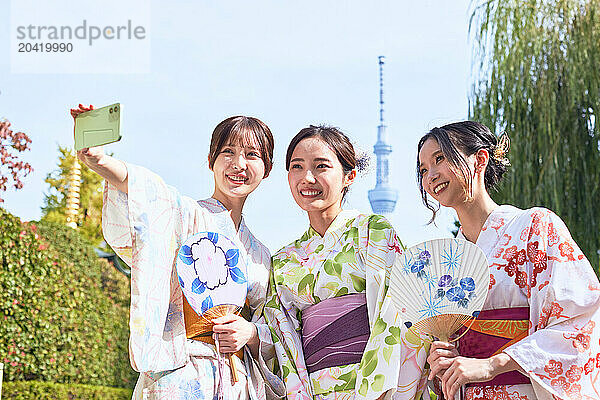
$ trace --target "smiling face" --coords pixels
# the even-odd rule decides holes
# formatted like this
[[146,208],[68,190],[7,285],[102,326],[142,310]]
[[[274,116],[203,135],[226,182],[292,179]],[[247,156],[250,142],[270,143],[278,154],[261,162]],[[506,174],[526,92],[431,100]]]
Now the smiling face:
[[240,213],[246,198],[259,184],[262,180],[268,176],[272,166],[273,151],[274,143],[271,131],[263,122],[256,118],[243,116],[234,116],[224,120],[217,125],[212,134],[208,158],[208,164],[210,169],[214,174],[215,187],[213,197],[218,200],[228,209],[237,208]]
[[244,146],[240,144],[229,143],[221,148],[216,157],[212,169],[214,174],[215,188],[215,197],[219,200],[231,198],[244,198],[257,188],[265,175],[265,164],[260,156],[260,152],[255,146]]
[[[423,189],[443,206],[452,207],[460,206],[468,200],[465,182],[457,176],[454,169],[442,151],[437,141],[432,138],[428,138],[424,143],[419,153],[419,172]],[[471,173],[474,171],[474,157],[464,157]]]
[[345,174],[343,168],[335,153],[327,143],[317,137],[309,137],[299,141],[292,153],[289,165],[288,180],[293,197],[297,204],[304,210],[310,213],[331,211],[335,214],[341,210],[341,204],[345,188],[351,185],[355,176],[355,170]]

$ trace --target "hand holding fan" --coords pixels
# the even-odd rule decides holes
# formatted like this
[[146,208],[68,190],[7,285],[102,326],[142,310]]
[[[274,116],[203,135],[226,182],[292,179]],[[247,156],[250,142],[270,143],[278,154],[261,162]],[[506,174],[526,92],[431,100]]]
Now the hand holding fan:
[[435,239],[413,246],[397,257],[391,273],[389,290],[392,299],[406,326],[424,334],[431,335],[445,342],[467,321],[476,318],[484,303],[489,287],[490,274],[487,260],[482,250],[477,246],[465,240],[459,239]]
[[[225,315],[238,313],[244,304],[247,296],[246,263],[240,259],[239,250],[231,240],[223,235],[212,232],[200,232],[187,239],[180,248],[177,256],[176,267],[180,285],[187,301],[194,311],[204,320],[203,331],[207,333],[212,332],[213,325],[212,320]],[[237,383],[237,376],[235,368],[229,354],[231,372],[233,380]],[[218,340],[216,340],[217,354],[219,358]]]

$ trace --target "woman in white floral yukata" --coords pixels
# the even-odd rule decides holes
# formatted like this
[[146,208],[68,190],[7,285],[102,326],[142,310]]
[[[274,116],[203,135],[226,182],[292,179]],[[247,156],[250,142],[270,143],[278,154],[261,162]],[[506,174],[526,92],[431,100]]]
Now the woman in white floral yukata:
[[464,386],[467,399],[503,399],[522,400],[545,399],[600,399],[600,312],[600,286],[591,265],[575,243],[562,220],[550,210],[542,208],[520,209],[510,205],[497,205],[489,194],[507,169],[508,138],[502,135],[499,140],[485,125],[476,122],[464,121],[433,129],[420,140],[418,147],[418,179],[424,203],[435,213],[436,209],[427,196],[456,211],[461,225],[459,237],[477,244],[487,256],[490,266],[490,290],[478,320],[456,346],[441,342],[433,342],[428,360],[431,366],[430,377],[439,376],[445,397],[450,399]]
[[307,231],[297,240],[279,250],[273,257],[273,278],[264,314],[272,330],[281,374],[284,380],[288,399],[348,399],[361,398],[374,400],[380,398],[409,399],[419,398],[426,384],[427,373],[424,369],[427,348],[420,338],[407,331],[387,295],[390,270],[396,256],[403,248],[390,223],[383,217],[342,209],[342,200],[356,176],[357,158],[353,147],[348,138],[335,127],[311,126],[300,131],[292,140],[287,150],[286,165],[291,193],[297,204],[307,212],[310,225]]
[[[141,167],[126,163],[104,154],[101,147],[89,148],[78,152],[78,157],[93,170],[106,179],[103,213],[103,230],[106,241],[131,268],[130,351],[131,364],[140,374],[133,396],[136,400],[157,399],[173,400],[216,399],[221,392],[229,399],[244,399],[263,400],[283,390],[281,381],[267,370],[266,364],[275,361],[269,328],[259,319],[265,300],[270,269],[270,252],[251,234],[243,219],[242,210],[247,198],[269,174],[272,166],[273,137],[268,127],[257,118],[238,116],[228,118],[217,125],[212,135],[208,159],[209,167],[214,174],[214,191],[210,198],[198,201],[182,196],[172,187],[166,185],[160,177]],[[174,266],[178,249],[189,236],[202,231],[211,231],[226,236],[237,245],[240,259],[247,263],[248,292],[246,302],[252,322],[235,315],[221,317],[212,321],[215,325],[211,327],[194,312],[183,296]],[[230,374],[230,367],[222,368],[222,382],[219,377],[217,355],[211,329],[218,336],[221,352],[237,354],[230,358],[237,371],[238,383],[233,383]],[[73,117],[89,109],[81,106],[72,111]]]

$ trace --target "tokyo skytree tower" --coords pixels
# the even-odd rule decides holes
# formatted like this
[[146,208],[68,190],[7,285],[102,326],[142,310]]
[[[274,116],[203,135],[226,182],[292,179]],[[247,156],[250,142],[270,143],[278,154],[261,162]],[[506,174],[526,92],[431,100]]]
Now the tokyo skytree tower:
[[389,181],[390,164],[389,159],[392,152],[392,146],[387,143],[386,127],[384,123],[383,77],[384,56],[379,56],[380,98],[380,123],[378,127],[377,141],[374,147],[374,152],[377,160],[376,171],[376,187],[368,192],[368,196],[373,212],[377,214],[391,214],[394,210],[398,195],[397,191],[390,186]]

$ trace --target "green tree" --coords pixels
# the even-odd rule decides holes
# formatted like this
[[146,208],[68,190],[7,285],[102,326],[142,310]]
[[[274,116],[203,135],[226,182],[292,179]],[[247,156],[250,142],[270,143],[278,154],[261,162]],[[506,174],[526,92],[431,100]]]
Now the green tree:
[[[101,223],[101,218],[103,195],[103,179],[97,174],[81,163],[80,209],[77,222],[80,233],[96,246],[103,242]],[[66,197],[69,187],[70,173],[76,157],[68,147],[58,147],[59,157],[58,168],[47,175],[45,181],[49,186],[49,192],[45,194],[44,205],[42,209],[42,221],[66,224]]]
[[600,247],[600,210],[597,206],[600,196],[600,135],[598,123],[600,108],[600,0],[490,0],[475,4],[470,23],[470,30],[474,40],[473,84],[470,96],[469,117],[501,131],[506,130],[512,140],[509,156],[513,167],[494,199],[501,203],[511,203],[521,207],[545,206],[553,210],[564,219],[574,238],[590,260],[598,260],[597,252]]
[[4,381],[42,381],[68,384],[73,383],[131,388],[137,375],[130,367],[128,353],[129,279],[117,271],[104,260],[98,258],[89,242],[77,231],[60,224],[48,222],[22,223],[19,218],[0,207],[0,362],[4,362]]

